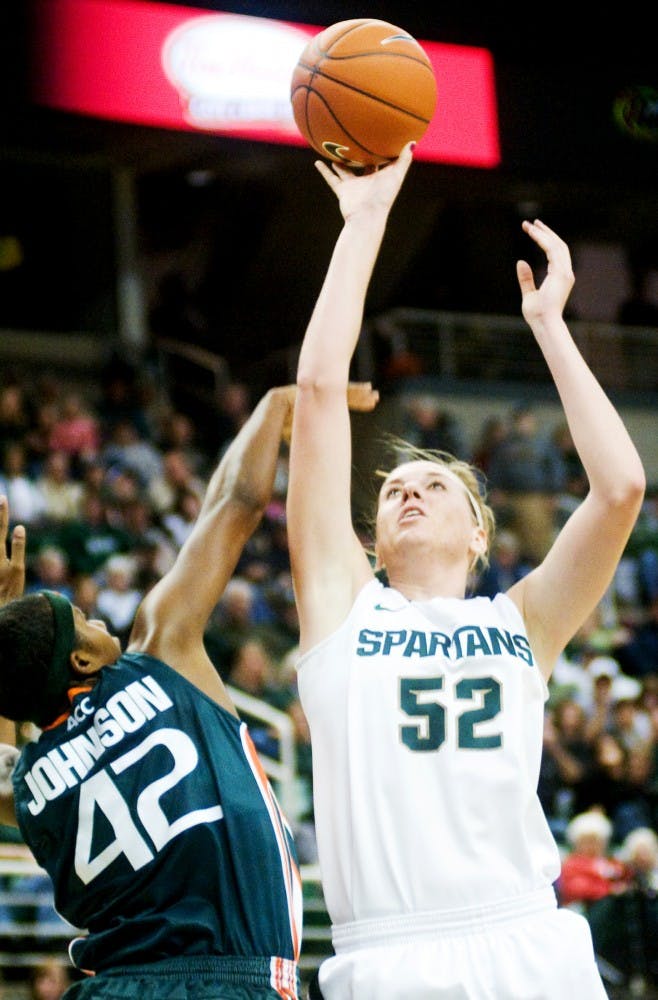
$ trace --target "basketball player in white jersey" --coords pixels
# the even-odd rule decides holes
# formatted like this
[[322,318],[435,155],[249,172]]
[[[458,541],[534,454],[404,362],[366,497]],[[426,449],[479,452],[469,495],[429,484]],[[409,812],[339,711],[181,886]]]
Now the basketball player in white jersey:
[[362,320],[366,292],[391,208],[412,159],[412,147],[405,147],[397,162],[362,177],[338,166],[316,165],[338,199],[344,222],[300,353],[290,462],[288,528],[300,626],[299,689],[312,734],[315,810],[320,866],[336,952],[321,965],[318,984],[325,1000],[599,1000],[606,997],[585,918],[557,907],[553,884],[560,871],[559,855],[536,795],[547,683],[559,654],[602,597],[611,580],[641,506],[646,482],[641,461],[621,420],[581,356],[562,317],[574,280],[568,246],[541,221],[523,222],[523,231],[546,253],[547,275],[537,288],[528,262],[517,262],[523,314],[546,360],[589,481],[589,493],[562,529],[543,562],[507,592],[492,599],[466,597],[470,574],[491,544],[493,519],[470,466],[431,454],[409,454],[385,476],[378,498],[374,566],[353,529],[350,508],[351,439],[345,387]]

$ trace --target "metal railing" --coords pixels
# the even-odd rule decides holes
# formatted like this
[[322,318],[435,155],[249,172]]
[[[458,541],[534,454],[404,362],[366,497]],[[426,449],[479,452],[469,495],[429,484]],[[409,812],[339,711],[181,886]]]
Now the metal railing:
[[299,808],[297,785],[297,764],[294,727],[291,717],[285,712],[275,708],[264,701],[248,694],[228,684],[227,689],[238,711],[257,719],[274,731],[278,750],[278,758],[259,751],[259,757],[266,773],[273,783],[281,808],[289,820],[294,821],[298,818]]

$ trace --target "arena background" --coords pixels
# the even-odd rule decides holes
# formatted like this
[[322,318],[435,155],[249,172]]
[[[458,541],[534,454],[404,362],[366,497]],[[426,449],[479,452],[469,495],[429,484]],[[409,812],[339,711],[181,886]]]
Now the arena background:
[[[314,153],[308,149],[104,121],[37,106],[30,97],[29,2],[2,5],[0,235],[9,237],[9,261],[0,259],[0,323],[7,352],[14,330],[23,345],[34,331],[33,356],[38,356],[45,335],[56,335],[62,358],[73,334],[73,356],[90,343],[106,347],[118,337],[125,350],[144,351],[162,312],[163,279],[174,270],[182,279],[190,313],[178,322],[170,309],[171,333],[223,355],[235,376],[247,378],[257,392],[274,379],[287,378],[341,221],[333,198],[313,168]],[[658,278],[658,67],[652,33],[639,6],[577,16],[566,3],[530,12],[507,5],[447,5],[389,2],[356,7],[343,2],[227,3],[201,1],[187,6],[321,25],[356,16],[380,17],[404,27],[419,38],[487,48],[493,54],[500,130],[501,164],[493,170],[417,162],[396,205],[368,297],[367,318],[402,308],[519,316],[519,298],[513,261],[530,251],[519,222],[527,215],[539,215],[570,242],[580,278],[572,303],[574,317],[614,323],[622,300],[631,295],[632,269],[639,264]],[[658,389],[656,345],[642,363],[645,389]],[[126,306],[125,289],[135,277],[140,283],[141,316]],[[622,126],[615,111],[623,94],[634,105],[635,124]],[[21,249],[21,267],[11,266],[12,237]],[[126,241],[132,240],[134,259],[125,264]],[[637,390],[631,379],[618,387]]]

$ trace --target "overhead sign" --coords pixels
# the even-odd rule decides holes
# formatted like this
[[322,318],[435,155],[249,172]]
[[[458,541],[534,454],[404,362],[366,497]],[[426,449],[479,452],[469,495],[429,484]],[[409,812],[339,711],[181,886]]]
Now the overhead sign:
[[[293,119],[289,96],[292,73],[300,53],[321,27],[277,20],[133,0],[32,0],[31,61],[31,97],[36,103],[69,112],[152,127],[207,132],[269,142],[305,145]],[[421,40],[436,74],[438,99],[435,116],[415,152],[415,159],[493,169],[501,162],[493,57],[487,49]]]

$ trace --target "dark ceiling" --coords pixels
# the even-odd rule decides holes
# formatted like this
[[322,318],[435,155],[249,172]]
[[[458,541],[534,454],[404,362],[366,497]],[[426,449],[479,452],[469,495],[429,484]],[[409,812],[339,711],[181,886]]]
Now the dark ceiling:
[[[4,120],[0,204],[5,226],[23,227],[35,246],[36,268],[0,302],[0,326],[25,325],[54,329],[111,326],[115,237],[112,227],[113,182],[117,170],[125,170],[135,180],[140,246],[146,268],[152,263],[151,286],[169,262],[193,268],[187,279],[191,307],[178,332],[224,353],[237,371],[300,340],[341,221],[333,198],[314,168],[311,150],[111,124],[36,108],[25,97],[24,6],[7,2],[3,7],[2,111]],[[658,258],[658,138],[638,140],[622,132],[612,118],[615,97],[628,86],[658,86],[654,30],[637,14],[604,19],[600,13],[576,24],[567,5],[503,11],[460,4],[447,11],[432,3],[371,3],[365,12],[340,1],[300,3],[196,3],[191,6],[325,25],[353,16],[375,16],[403,26],[419,38],[489,47],[494,54],[503,162],[494,172],[416,162],[394,210],[367,304],[371,314],[397,305],[516,314],[519,305],[513,261],[526,249],[519,223],[527,212],[540,214],[567,238],[622,242],[633,256]],[[53,252],[52,233],[56,229],[63,253]],[[29,294],[36,279],[47,294]],[[189,178],[201,176],[206,183],[196,187]]]

